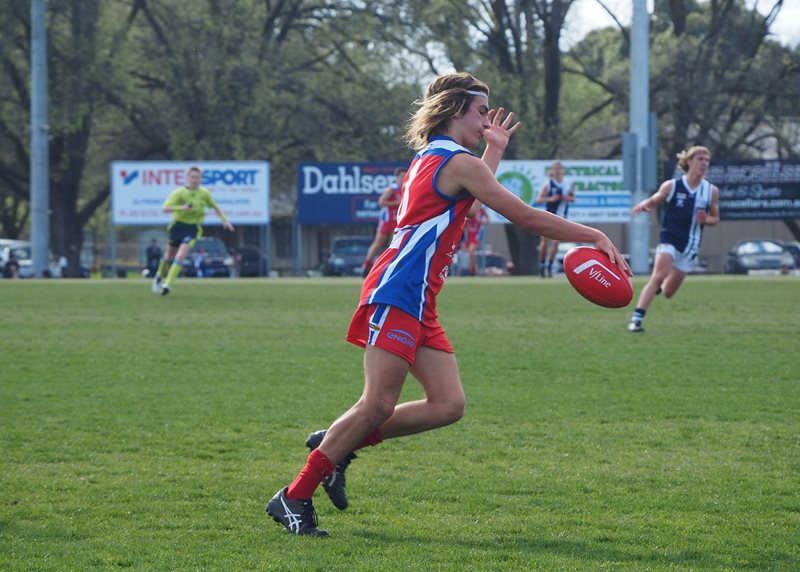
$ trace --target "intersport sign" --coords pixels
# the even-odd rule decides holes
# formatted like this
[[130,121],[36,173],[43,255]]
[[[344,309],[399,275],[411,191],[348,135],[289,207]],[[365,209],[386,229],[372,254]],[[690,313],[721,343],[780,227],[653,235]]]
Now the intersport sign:
[[[253,225],[268,224],[270,220],[269,202],[270,194],[270,163],[265,161],[198,161],[194,162],[172,161],[113,161],[111,165],[112,220],[115,225],[153,225],[168,224],[171,220],[171,214],[162,212],[162,204],[174,189],[186,185],[186,173],[189,167],[196,166],[204,170],[201,185],[210,191],[214,199],[234,225]],[[204,223],[212,225],[223,223],[213,210],[208,210]]]

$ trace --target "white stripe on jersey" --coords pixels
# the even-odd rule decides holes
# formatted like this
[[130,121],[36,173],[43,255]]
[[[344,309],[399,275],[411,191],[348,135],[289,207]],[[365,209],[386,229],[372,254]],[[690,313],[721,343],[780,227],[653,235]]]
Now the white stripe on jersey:
[[[710,204],[710,200],[704,200],[710,192],[710,183],[703,178],[699,187],[694,194],[694,199],[695,209],[692,215],[692,220],[690,228],[686,247],[682,253],[691,259],[695,257],[697,254],[702,236],[702,226],[697,222],[696,213],[700,205],[706,205]],[[689,186],[684,179],[684,186],[688,192]]]
[[466,150],[465,148],[454,141],[449,139],[437,139],[430,142],[428,146],[421,154],[421,156],[432,150],[441,148],[451,152],[462,151]]
[[420,298],[419,317],[422,318],[424,310],[424,305],[426,301],[426,291],[428,287],[428,277],[430,274],[430,267],[431,261],[436,252],[440,237],[450,224],[453,214],[452,209],[448,209],[445,213],[435,218],[430,220],[431,226],[436,225],[436,239],[431,243],[426,251],[424,279],[420,293]]
[[398,227],[402,226],[402,219],[407,211],[409,199],[409,194],[408,190],[411,186],[418,173],[422,163],[421,161],[417,161],[409,173],[407,173],[402,190],[401,202],[398,208],[396,219],[396,223]]
[[[400,228],[396,229],[390,248],[397,248],[398,251],[391,263],[385,269],[380,280],[373,290],[368,300],[370,304],[374,303],[374,297],[393,275],[398,264],[407,256],[414,251],[419,241],[429,233],[432,229],[436,228],[436,238],[426,250],[425,270],[421,296],[419,318],[421,319],[425,301],[424,293],[428,285],[427,278],[432,257],[435,253],[438,239],[450,223],[453,211],[449,209],[443,213],[416,226]],[[401,246],[403,238],[411,232],[411,236],[405,244]]]
[[676,186],[676,179],[672,179],[671,183],[672,183],[671,189],[665,201],[667,205],[671,200],[675,192]]

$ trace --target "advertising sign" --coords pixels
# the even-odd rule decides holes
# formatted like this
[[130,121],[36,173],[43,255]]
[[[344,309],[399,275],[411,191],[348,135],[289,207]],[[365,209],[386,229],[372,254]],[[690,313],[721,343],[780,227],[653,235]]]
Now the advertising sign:
[[[712,162],[706,174],[706,179],[719,188],[719,199],[720,217],[724,220],[743,220],[800,218],[800,161],[715,161],[712,156]],[[683,171],[678,168],[676,160],[666,163],[666,171],[676,177],[683,175]]]
[[[115,161],[111,163],[112,222],[116,225],[167,225],[171,220],[171,214],[162,212],[162,204],[173,190],[185,185],[187,169],[192,166],[200,167],[203,171],[202,186],[208,189],[216,202],[234,225],[259,225],[269,223],[270,171],[269,162],[261,161],[248,162],[240,161],[187,162]],[[206,215],[205,224],[214,225],[223,224],[214,210],[209,210]]]
[[394,169],[408,165],[401,163],[303,163],[298,165],[297,174],[297,191],[298,223],[303,224],[334,224],[375,223],[379,220],[380,210],[378,200],[385,188],[395,182]]
[[[562,160],[565,170],[565,178],[571,179],[575,192],[576,201],[569,205],[568,219],[583,223],[617,223],[630,221],[631,193],[623,188],[622,160]],[[530,160],[501,161],[497,173],[497,179],[502,185],[522,199],[526,204],[543,209],[545,205],[534,203],[543,186],[548,180],[548,170],[554,161]],[[508,222],[503,216],[490,210],[490,222]]]

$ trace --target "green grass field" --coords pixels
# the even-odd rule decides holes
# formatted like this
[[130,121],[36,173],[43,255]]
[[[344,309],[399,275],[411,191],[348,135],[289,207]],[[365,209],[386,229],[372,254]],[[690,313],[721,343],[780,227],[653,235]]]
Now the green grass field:
[[[360,289],[356,279],[179,281],[168,298],[153,296],[144,280],[0,282],[2,341],[0,345],[0,570],[799,570],[800,558],[800,281],[796,278],[690,277],[674,300],[655,300],[640,336],[625,330],[630,311],[592,307],[560,279],[450,279],[440,299],[441,320],[457,352],[468,400],[467,415],[457,425],[366,449],[347,471],[351,508],[339,514],[319,489],[315,502],[321,526],[332,531],[329,539],[292,537],[264,514],[264,503],[300,469],[308,453],[303,444],[307,432],[326,426],[358,398],[362,385],[361,350],[342,341]],[[410,379],[403,399],[419,398],[421,391]]]

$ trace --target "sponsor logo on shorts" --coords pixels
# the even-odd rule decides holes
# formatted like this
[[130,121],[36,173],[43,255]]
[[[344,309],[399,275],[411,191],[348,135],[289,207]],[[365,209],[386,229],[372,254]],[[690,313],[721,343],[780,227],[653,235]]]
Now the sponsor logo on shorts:
[[397,341],[410,347],[411,348],[415,348],[415,342],[413,336],[407,332],[397,329],[395,329],[390,331],[386,334],[387,338]]

